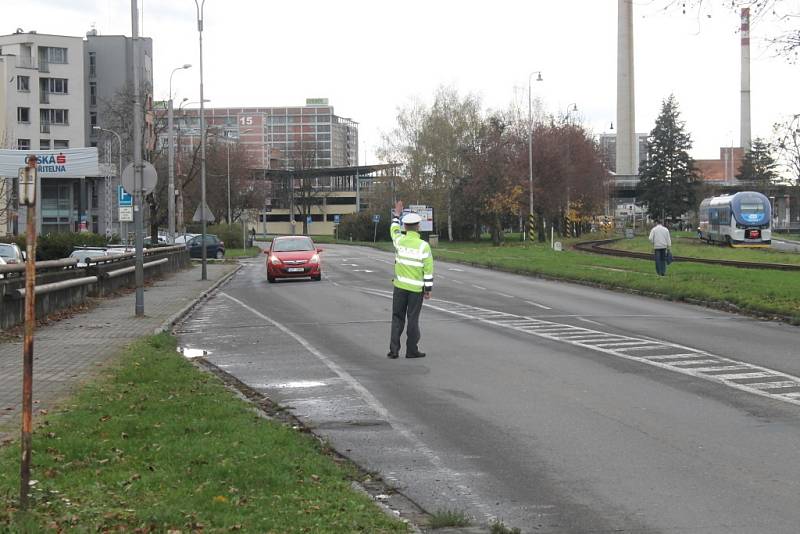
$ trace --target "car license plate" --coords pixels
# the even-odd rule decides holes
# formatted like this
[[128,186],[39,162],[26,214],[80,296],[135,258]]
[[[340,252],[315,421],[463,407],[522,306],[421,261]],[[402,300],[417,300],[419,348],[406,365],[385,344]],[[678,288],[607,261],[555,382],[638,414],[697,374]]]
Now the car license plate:
[[304,270],[305,269],[301,267],[299,268],[287,268],[287,272],[303,272]]

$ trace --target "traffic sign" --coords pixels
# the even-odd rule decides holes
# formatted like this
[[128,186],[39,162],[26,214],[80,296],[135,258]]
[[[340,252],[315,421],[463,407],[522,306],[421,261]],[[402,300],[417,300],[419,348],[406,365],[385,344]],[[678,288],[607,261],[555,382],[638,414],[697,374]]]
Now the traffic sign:
[[[149,193],[155,189],[158,177],[155,169],[151,163],[147,162],[143,162],[142,175],[142,191],[145,193]],[[133,164],[128,164],[124,170],[121,177],[122,184],[126,191],[136,192],[136,186],[134,176],[134,171]]]
[[380,214],[374,214],[372,218],[372,222],[377,224],[378,223],[380,222]]
[[335,215],[334,216],[334,224],[339,224],[340,222],[340,216],[341,215],[337,214]]
[[133,206],[119,206],[119,222],[133,222]]
[[133,199],[132,195],[125,190],[120,184],[118,187],[118,203],[119,207],[133,207]]
[[204,218],[206,221],[211,223],[215,222],[215,217],[213,213],[207,205],[198,205],[198,206],[193,216],[193,222],[202,222]]
[[312,222],[312,216],[310,215],[308,215],[306,219],[307,224],[309,224],[309,226]]

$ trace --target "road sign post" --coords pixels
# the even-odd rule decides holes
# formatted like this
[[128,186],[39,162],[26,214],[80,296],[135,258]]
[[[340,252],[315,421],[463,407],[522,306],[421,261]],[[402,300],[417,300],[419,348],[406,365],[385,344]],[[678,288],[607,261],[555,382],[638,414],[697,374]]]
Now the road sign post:
[[339,236],[338,232],[340,221],[340,214],[335,214],[334,217],[335,234],[335,238],[338,242]]
[[20,199],[27,207],[26,259],[25,280],[25,313],[23,355],[22,421],[21,428],[20,503],[21,510],[28,509],[28,496],[30,485],[30,470],[32,450],[32,404],[33,366],[35,315],[35,289],[36,271],[35,262],[37,231],[36,224],[37,168],[37,156],[29,156],[26,160],[27,166],[20,170]]
[[373,243],[375,243],[376,242],[377,230],[378,223],[380,222],[380,214],[374,214],[372,218],[374,225],[374,230]]

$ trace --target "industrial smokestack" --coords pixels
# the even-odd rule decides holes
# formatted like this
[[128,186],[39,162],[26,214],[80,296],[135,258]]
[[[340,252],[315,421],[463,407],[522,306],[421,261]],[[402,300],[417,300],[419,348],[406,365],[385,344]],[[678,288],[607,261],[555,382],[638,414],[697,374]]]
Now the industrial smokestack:
[[740,125],[741,129],[740,140],[741,147],[747,152],[751,149],[751,116],[750,93],[750,11],[748,7],[741,10],[741,110]]
[[638,162],[635,156],[636,139],[635,132],[634,63],[633,22],[633,9],[632,0],[618,0],[618,26],[617,109],[616,162],[616,176],[632,177],[638,174]]

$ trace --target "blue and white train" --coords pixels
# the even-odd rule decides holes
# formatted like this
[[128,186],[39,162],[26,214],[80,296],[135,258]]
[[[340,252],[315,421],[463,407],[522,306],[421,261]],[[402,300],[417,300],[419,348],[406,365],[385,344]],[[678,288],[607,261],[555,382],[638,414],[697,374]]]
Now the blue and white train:
[[709,242],[726,243],[733,247],[768,247],[771,242],[771,207],[769,199],[759,192],[746,191],[733,194],[707,198],[702,201],[699,208],[699,224],[698,233],[700,238]]

